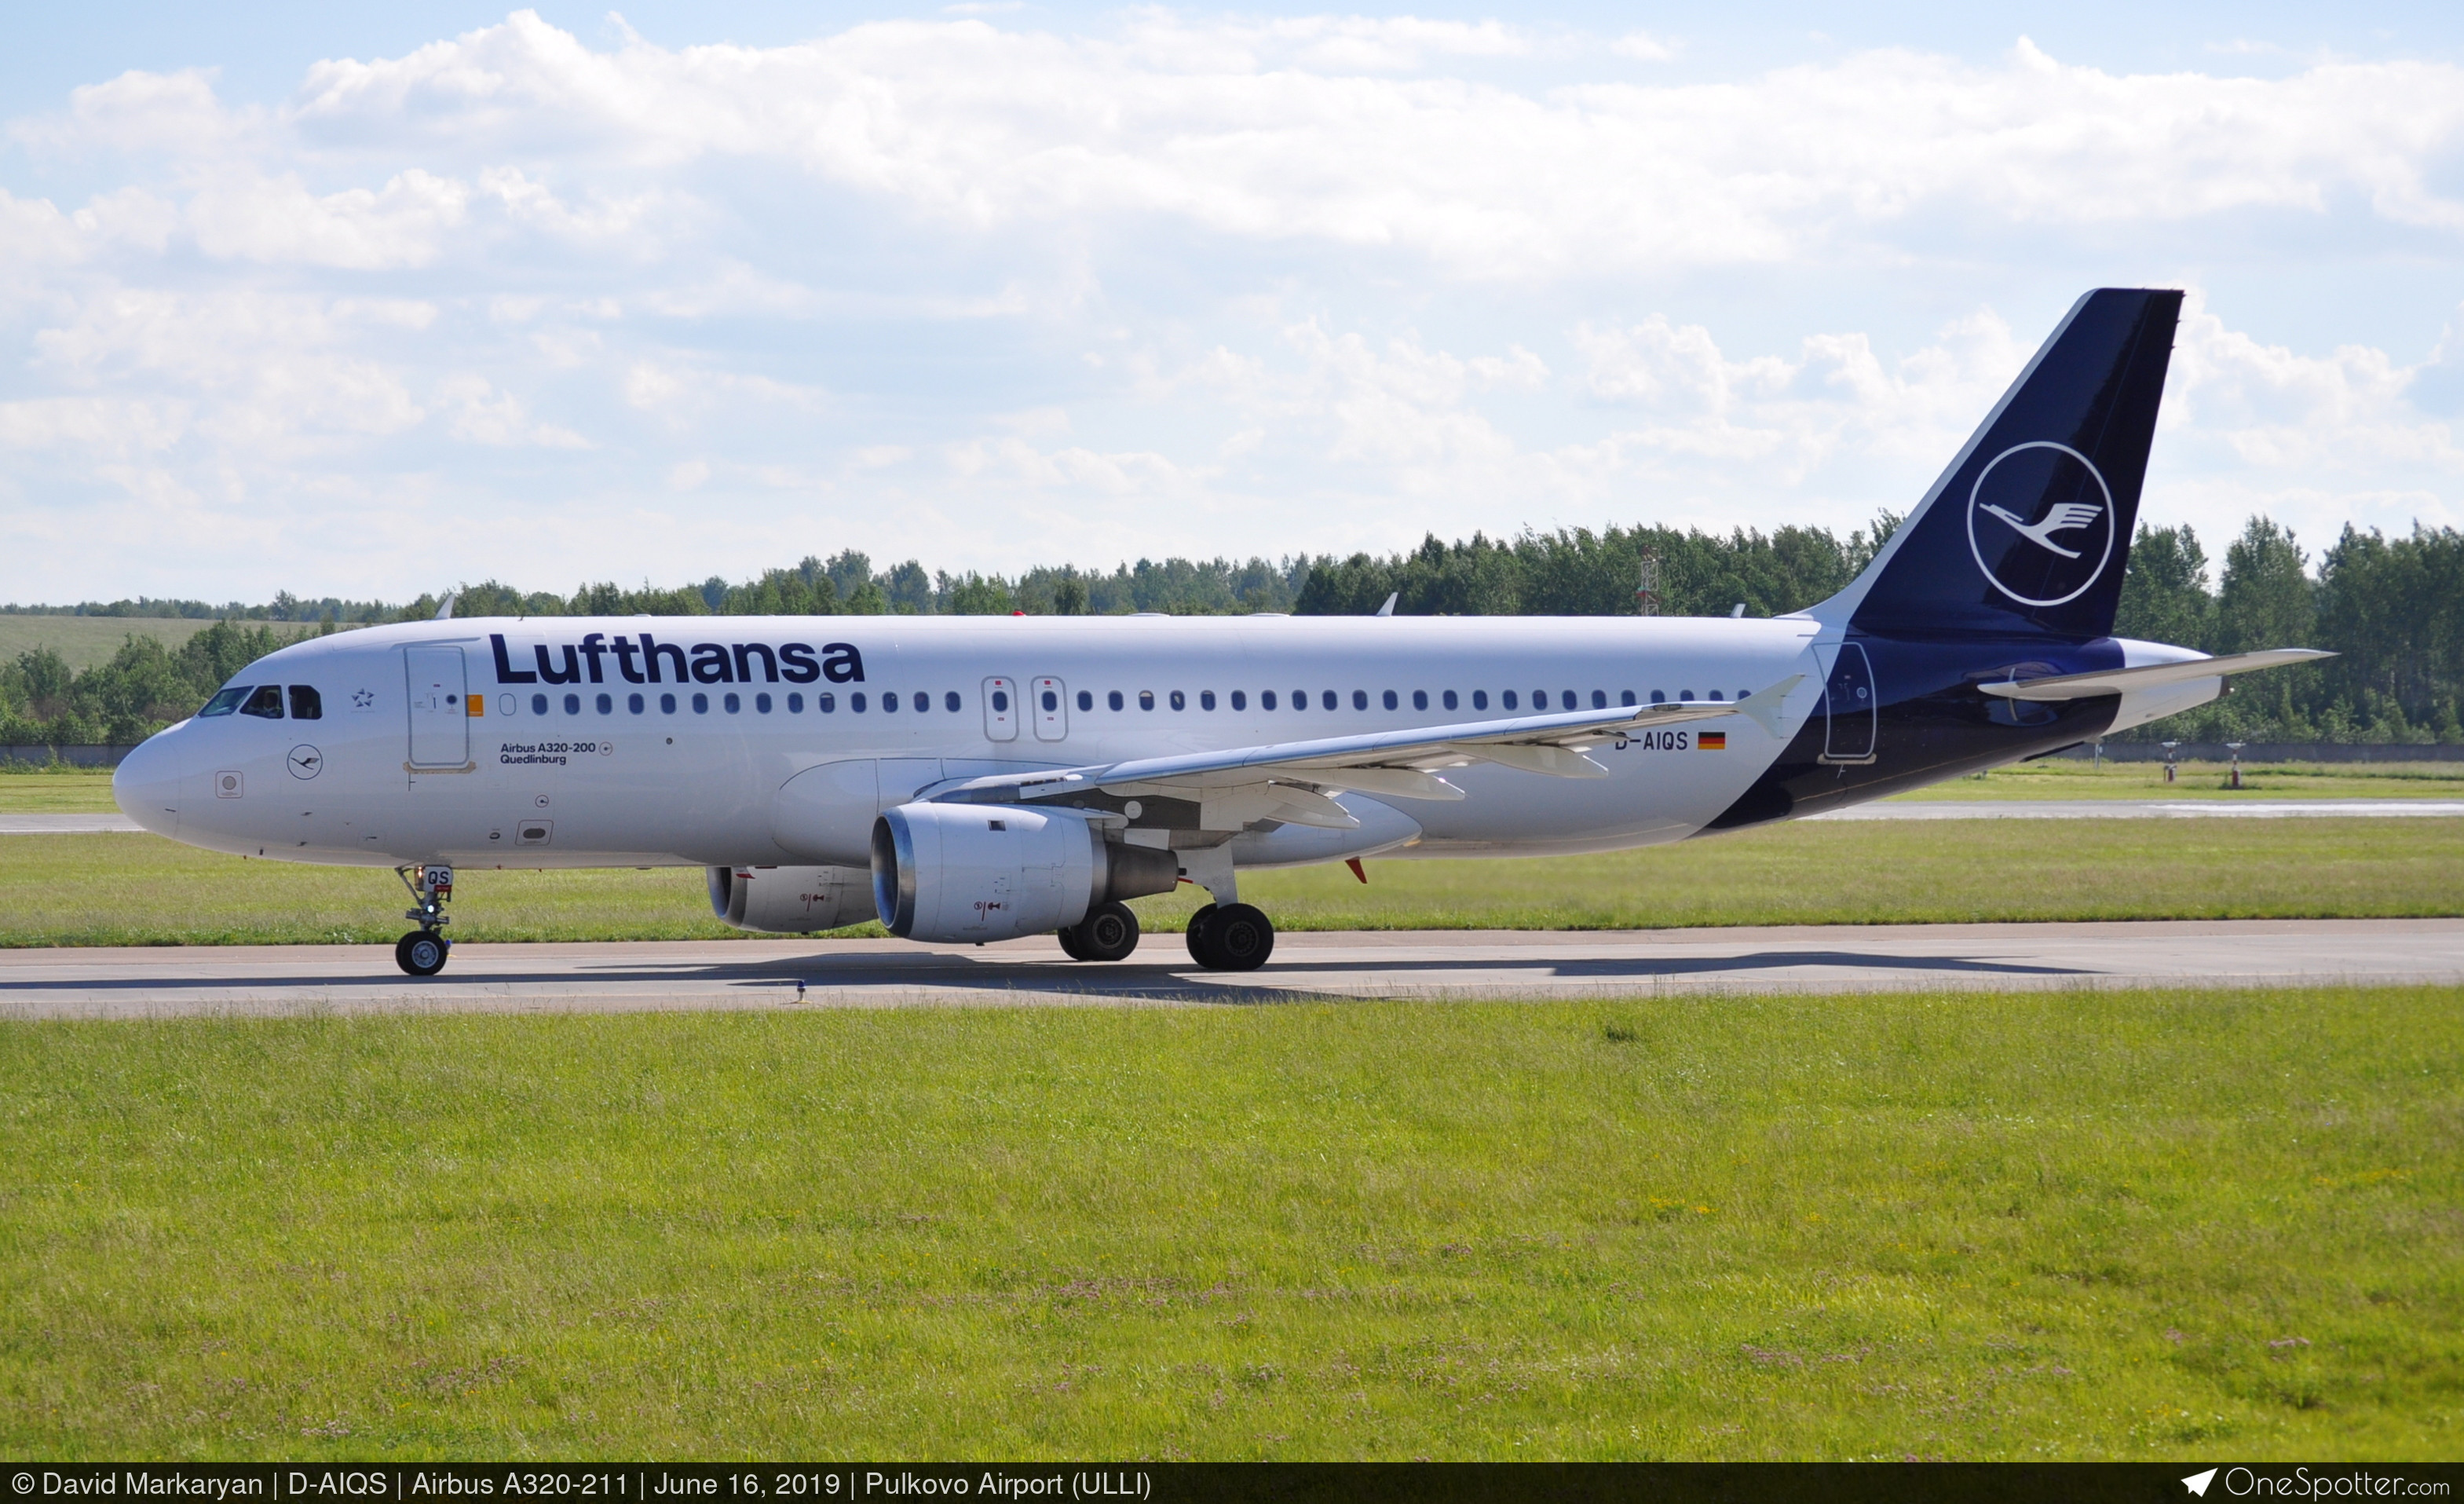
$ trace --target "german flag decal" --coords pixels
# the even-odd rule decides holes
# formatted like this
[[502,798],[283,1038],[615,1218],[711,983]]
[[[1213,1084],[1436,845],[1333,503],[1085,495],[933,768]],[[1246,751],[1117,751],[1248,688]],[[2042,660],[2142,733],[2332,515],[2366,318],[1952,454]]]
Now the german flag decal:
[[1705,750],[1726,750],[1726,732],[1705,732],[1698,734],[1697,742],[1699,748]]

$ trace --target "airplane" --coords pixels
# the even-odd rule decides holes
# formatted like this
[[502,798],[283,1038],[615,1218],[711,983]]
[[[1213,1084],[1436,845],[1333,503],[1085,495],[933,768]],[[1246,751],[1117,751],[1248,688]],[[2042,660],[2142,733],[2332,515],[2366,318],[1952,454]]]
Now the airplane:
[[1140,939],[1130,899],[1195,884],[1212,899],[1188,921],[1186,946],[1199,968],[1246,972],[1269,961],[1273,922],[1238,895],[1243,872],[1341,861],[1593,852],[1720,835],[2050,754],[2215,699],[2230,675],[2327,655],[2287,648],[2220,657],[2111,635],[2182,293],[2101,288],[2081,297],[1871,564],[1834,598],[1778,618],[1120,617],[451,617],[354,630],[289,645],[243,670],[194,716],[145,741],[116,770],[115,800],[142,827],[191,846],[266,859],[394,868],[412,898],[396,961],[414,977],[442,969],[456,870],[699,866],[717,917],[752,932],[808,934],[873,919],[913,941],[982,943],[1050,933],[1076,961],[1119,961]]

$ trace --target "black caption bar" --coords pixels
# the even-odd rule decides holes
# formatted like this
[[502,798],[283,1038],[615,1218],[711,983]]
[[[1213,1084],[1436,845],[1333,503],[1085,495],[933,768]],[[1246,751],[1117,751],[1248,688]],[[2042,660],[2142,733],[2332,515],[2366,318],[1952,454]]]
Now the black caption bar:
[[2463,1500],[2464,1465],[2183,1464],[1147,1464],[1143,1463],[912,1464],[333,1465],[0,1464],[11,1482],[0,1501],[188,1500],[210,1504],[447,1504],[539,1499],[580,1504],[884,1504],[957,1499],[1011,1504],[1065,1499],[1117,1504],[1415,1500],[1739,1501],[1803,1500],[1831,1504],[1939,1500],[2072,1501],[2391,1500]]

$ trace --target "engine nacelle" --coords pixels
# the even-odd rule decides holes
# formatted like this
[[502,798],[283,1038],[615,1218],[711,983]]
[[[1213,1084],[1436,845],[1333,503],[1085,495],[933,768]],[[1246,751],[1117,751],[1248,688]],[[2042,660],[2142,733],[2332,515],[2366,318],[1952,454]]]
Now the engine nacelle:
[[871,832],[873,901],[887,927],[902,938],[929,941],[987,941],[1049,932],[1077,923],[1099,903],[1171,891],[1178,881],[1178,860],[1170,851],[1106,841],[1101,829],[1080,812],[1007,806],[910,803],[880,814]]
[[861,923],[875,918],[870,874],[863,869],[837,867],[712,867],[707,870],[710,898],[715,915],[733,927],[765,933],[805,934]]

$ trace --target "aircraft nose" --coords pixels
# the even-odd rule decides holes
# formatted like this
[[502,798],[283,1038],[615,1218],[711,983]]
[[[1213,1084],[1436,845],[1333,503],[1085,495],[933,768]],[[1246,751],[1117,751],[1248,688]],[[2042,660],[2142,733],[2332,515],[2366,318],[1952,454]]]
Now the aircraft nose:
[[173,731],[155,735],[132,750],[116,768],[112,782],[113,795],[121,811],[148,831],[176,837],[180,817],[183,751],[176,743]]

